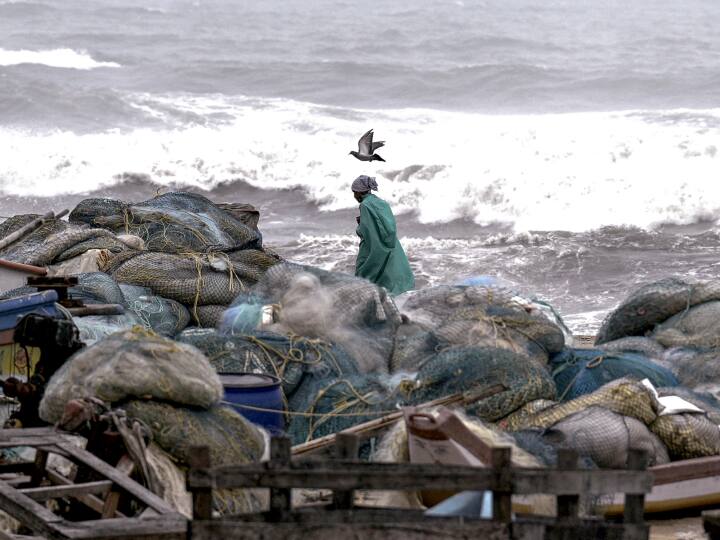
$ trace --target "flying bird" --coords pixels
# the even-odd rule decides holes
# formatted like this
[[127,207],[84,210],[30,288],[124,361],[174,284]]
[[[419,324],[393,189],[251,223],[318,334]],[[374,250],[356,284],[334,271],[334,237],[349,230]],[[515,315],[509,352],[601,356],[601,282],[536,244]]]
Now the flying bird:
[[382,157],[375,153],[376,150],[384,145],[386,141],[381,141],[373,142],[373,129],[369,129],[358,141],[358,151],[352,151],[348,153],[354,156],[361,161],[371,161],[375,160],[385,162],[385,161]]

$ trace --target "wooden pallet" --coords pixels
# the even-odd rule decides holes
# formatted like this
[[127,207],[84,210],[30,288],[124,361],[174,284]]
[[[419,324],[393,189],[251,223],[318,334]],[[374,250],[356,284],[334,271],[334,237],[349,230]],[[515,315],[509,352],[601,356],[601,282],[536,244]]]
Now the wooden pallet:
[[[0,448],[29,447],[35,449],[35,459],[31,462],[0,464],[0,508],[38,536],[55,539],[105,539],[130,538],[179,540],[185,536],[186,519],[160,498],[130,478],[132,465],[128,458],[121,459],[116,468],[83,449],[77,447],[63,434],[50,428],[35,428],[31,429],[0,430]],[[54,513],[44,504],[46,500],[71,498],[83,504],[90,514],[98,516],[98,519],[71,522]],[[77,483],[46,467],[51,453],[63,457],[100,479]],[[128,517],[117,511],[121,496],[128,497],[146,508],[153,517],[143,518]]]
[[[631,451],[628,470],[577,470],[577,455],[569,451],[561,451],[558,460],[562,467],[558,469],[523,469],[510,466],[510,448],[491,448],[491,468],[459,466],[360,462],[356,460],[358,439],[355,435],[339,434],[336,439],[337,460],[292,460],[289,441],[285,438],[273,438],[271,442],[271,458],[269,462],[235,466],[211,467],[208,448],[195,448],[186,484],[193,495],[193,520],[189,523],[188,538],[192,540],[225,539],[305,539],[311,533],[313,540],[335,539],[347,536],[354,538],[402,539],[427,538],[547,539],[594,538],[644,540],[648,539],[648,528],[643,520],[644,495],[652,488],[652,476],[645,471],[646,455],[640,451]],[[429,517],[420,511],[354,507],[353,490],[414,490],[426,489],[492,491],[493,520]],[[212,519],[212,490],[229,488],[270,488],[270,508],[268,512]],[[597,495],[611,493],[625,493],[624,523],[579,518],[578,511],[580,494]],[[551,493],[557,497],[558,519],[512,519],[511,496],[524,494]],[[291,488],[333,490],[333,502],[330,506],[293,509],[291,503]]]

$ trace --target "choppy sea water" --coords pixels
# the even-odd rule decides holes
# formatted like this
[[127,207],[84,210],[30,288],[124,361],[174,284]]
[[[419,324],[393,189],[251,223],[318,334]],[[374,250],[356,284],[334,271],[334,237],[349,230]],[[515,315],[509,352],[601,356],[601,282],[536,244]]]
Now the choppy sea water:
[[[577,333],[592,333],[607,312],[635,286],[670,274],[714,279],[720,244],[717,216],[720,205],[720,67],[720,4],[706,0],[618,2],[560,1],[402,1],[372,6],[344,1],[274,2],[155,0],[0,1],[0,215],[70,206],[91,193],[138,201],[160,191],[181,188],[205,192],[214,200],[254,202],[261,210],[265,241],[293,260],[351,271],[358,243],[354,233],[356,208],[348,187],[357,174],[373,174],[398,216],[400,233],[420,285],[453,282],[478,273],[498,276],[524,293],[551,301]],[[361,163],[348,155],[360,134],[371,127],[388,143],[381,152],[387,163]]]

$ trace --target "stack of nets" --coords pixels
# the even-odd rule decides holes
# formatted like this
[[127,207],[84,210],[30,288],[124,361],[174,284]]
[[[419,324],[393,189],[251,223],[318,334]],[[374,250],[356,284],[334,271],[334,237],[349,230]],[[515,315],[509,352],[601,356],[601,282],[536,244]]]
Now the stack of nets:
[[711,394],[716,398],[720,397],[720,349],[699,350],[687,348],[669,349],[663,360],[676,376],[680,384],[697,392]]
[[591,406],[563,418],[543,433],[543,439],[557,446],[574,449],[579,455],[590,457],[600,468],[625,468],[629,449],[641,449],[648,451],[649,466],[659,465],[671,461],[666,448],[658,437],[652,433],[642,421],[632,417],[622,415],[600,406]]
[[406,403],[415,405],[460,392],[470,394],[498,384],[503,385],[505,390],[495,395],[471,404],[465,409],[469,414],[477,416],[483,420],[492,422],[501,419],[529,402],[540,399],[554,400],[556,393],[555,385],[549,374],[545,369],[521,355],[506,350],[486,347],[457,347],[448,349],[427,359],[420,368],[414,386],[404,388],[407,393]]
[[269,329],[280,333],[301,335],[326,340],[337,344],[353,356],[363,371],[387,371],[393,349],[394,334],[401,321],[400,315],[386,290],[367,281],[347,274],[334,273],[311,267],[288,263],[282,263],[270,268],[251,291],[259,297],[280,306],[277,325]]
[[187,329],[177,337],[179,341],[193,345],[203,352],[218,373],[263,373],[276,376],[282,380],[282,386],[285,397],[290,400],[304,379],[343,377],[358,374],[356,362],[340,348],[335,345],[319,340],[296,336],[289,337],[268,332],[259,331],[242,335],[225,335],[213,329]]
[[126,252],[111,259],[103,269],[118,281],[150,288],[155,295],[174,300],[188,307],[192,316],[203,326],[215,326],[219,321],[225,308],[241,292],[245,290],[261,276],[265,267],[275,262],[274,258],[257,250],[245,250],[231,255],[220,253],[199,255],[187,254],[172,254],[156,252]]
[[413,293],[403,304],[403,312],[415,323],[432,332],[441,347],[462,346],[473,346],[503,348],[526,355],[543,363],[547,362],[549,356],[562,350],[565,344],[564,325],[548,318],[546,309],[519,297],[508,291],[486,286],[439,286]]
[[678,460],[720,455],[720,428],[703,413],[689,413],[661,415],[648,427],[665,444],[671,459]]
[[610,341],[596,346],[597,349],[610,352],[628,352],[641,354],[653,360],[661,359],[665,352],[665,348],[652,338],[639,336],[629,336]]
[[673,316],[658,326],[652,334],[653,339],[665,347],[680,347],[713,348],[720,347],[720,301],[714,300],[697,304]]
[[533,428],[547,429],[569,416],[593,406],[598,406],[625,416],[635,418],[647,426],[651,424],[658,416],[660,405],[653,391],[640,382],[623,378],[608,383],[593,393],[581,396],[570,401],[544,408],[535,413],[507,418],[501,422],[502,427],[512,431]]
[[148,288],[126,284],[119,284],[124,296],[126,307],[138,318],[138,323],[147,329],[164,336],[173,337],[183,330],[190,323],[191,317],[189,311],[185,306],[174,300],[153,295],[152,291]]
[[720,281],[698,282],[677,278],[667,278],[662,280],[646,285],[633,292],[624,302],[607,317],[597,335],[596,344],[601,344],[628,336],[641,336],[669,318],[698,304],[715,300],[720,300]]
[[653,362],[643,355],[631,353],[614,353],[596,349],[566,349],[561,353],[552,357],[550,365],[560,401],[571,400],[582,395],[592,393],[608,382],[625,377],[640,380],[647,378],[656,387],[660,386],[665,387],[676,386],[678,382],[674,375],[667,369]]
[[262,245],[261,235],[257,230],[243,223],[201,195],[181,192],[163,194],[145,202],[130,203],[109,199],[87,199],[80,202],[70,215],[70,223],[82,223],[107,229],[117,234],[133,234],[143,239],[148,250],[172,253],[220,251],[239,249],[259,249]]
[[290,400],[291,417],[287,432],[294,444],[299,444],[326,435],[339,432],[360,423],[375,419],[396,410],[396,403],[378,376],[367,374],[336,378],[320,377],[307,380]]
[[390,364],[390,372],[393,373],[401,371],[412,372],[416,371],[425,360],[440,351],[442,347],[437,337],[431,332],[427,331],[414,323],[407,323],[400,325],[396,334],[394,348]]
[[78,317],[73,317],[73,322],[79,330],[79,338],[85,345],[89,346],[99,342],[111,335],[120,332],[129,330],[141,324],[140,319],[131,311],[127,311],[126,313],[118,315],[98,315]]
[[223,388],[215,371],[200,351],[189,345],[172,341],[136,327],[132,330],[115,334],[73,355],[54,375],[47,386],[39,408],[41,419],[54,424],[61,419],[66,403],[73,399],[96,398],[111,404],[130,398],[153,399],[206,408],[218,402],[223,397]]
[[79,285],[69,288],[68,292],[71,298],[81,300],[86,304],[118,304],[126,306],[125,297],[121,289],[115,281],[108,275],[102,272],[78,273],[77,275]]
[[[51,219],[32,232],[16,241],[0,251],[0,258],[37,266],[45,266],[65,261],[80,255],[91,249],[106,249],[116,253],[124,250],[128,247],[110,232],[104,229],[70,224],[61,220]],[[0,239],[4,238],[40,216],[36,215],[18,215],[5,220],[0,226]]]
[[[265,451],[266,441],[260,430],[229,407],[214,406],[206,410],[174,406],[169,404],[152,401],[142,401],[134,400],[126,403],[123,407],[128,418],[139,421],[150,429],[154,442],[170,455],[180,466],[188,467],[193,446],[209,446],[212,465],[238,465],[260,461]],[[239,489],[230,490],[214,490],[213,499],[215,510],[222,514],[253,513],[266,509],[261,490]]]

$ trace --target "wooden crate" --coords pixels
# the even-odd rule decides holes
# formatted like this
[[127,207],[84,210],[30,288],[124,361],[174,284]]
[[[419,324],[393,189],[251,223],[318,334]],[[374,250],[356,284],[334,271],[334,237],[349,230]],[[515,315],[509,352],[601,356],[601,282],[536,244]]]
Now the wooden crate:
[[[518,540],[593,538],[644,540],[648,539],[648,528],[643,520],[644,495],[652,488],[652,477],[645,469],[646,453],[631,450],[628,467],[624,470],[583,470],[577,468],[577,455],[569,450],[559,452],[558,469],[524,469],[510,466],[510,448],[491,448],[491,468],[456,466],[360,462],[356,460],[358,441],[355,436],[339,434],[336,442],[337,460],[292,460],[289,441],[285,438],[273,438],[271,442],[271,458],[269,462],[235,466],[211,467],[208,448],[194,448],[192,466],[188,472],[187,485],[193,496],[193,520],[189,523],[188,538],[193,540],[222,539],[305,539],[312,534],[312,540],[344,538],[395,539],[458,538]],[[434,489],[491,491],[493,500],[493,520],[427,517],[422,511],[361,508],[353,506],[353,490],[416,490],[430,487]],[[261,487],[270,489],[270,510],[264,513],[217,518],[212,517],[212,495],[214,489]],[[625,513],[623,523],[578,517],[579,494],[597,495],[610,493],[625,493]],[[557,519],[512,519],[511,496],[538,493],[552,494],[557,497]],[[291,488],[328,489],[333,491],[333,503],[327,506],[292,509]]]

